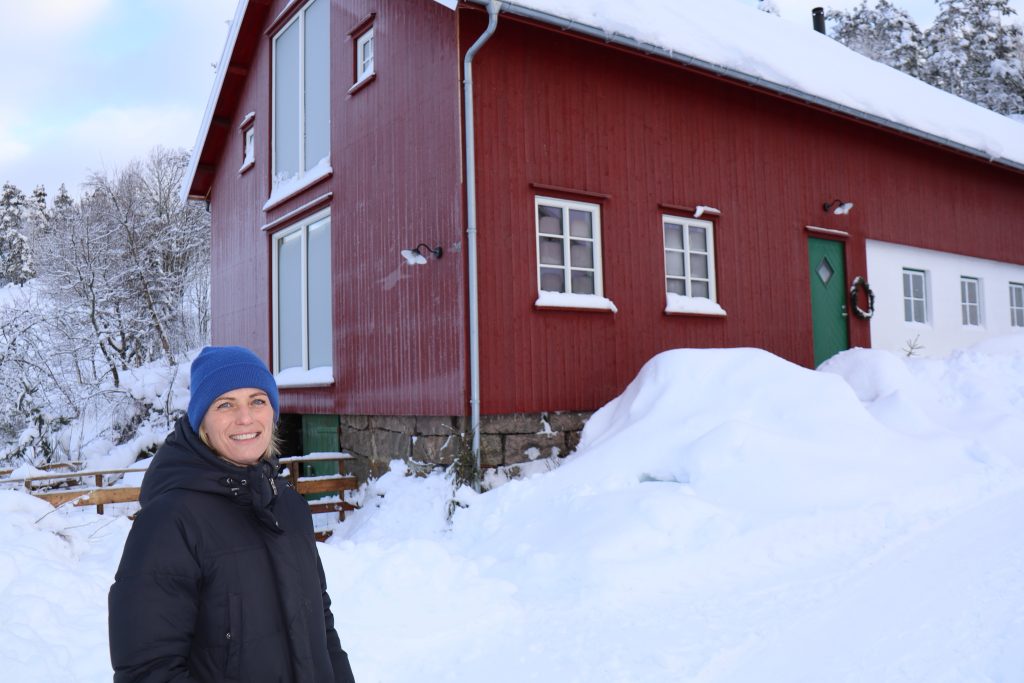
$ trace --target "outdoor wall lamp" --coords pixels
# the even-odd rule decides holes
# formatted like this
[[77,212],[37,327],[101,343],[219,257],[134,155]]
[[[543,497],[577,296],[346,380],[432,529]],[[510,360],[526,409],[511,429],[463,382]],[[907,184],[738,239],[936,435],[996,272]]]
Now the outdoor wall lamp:
[[840,199],[836,199],[823,205],[824,211],[827,212],[831,210],[835,215],[844,215],[849,213],[855,205],[851,202],[847,202]]
[[442,246],[432,247],[425,243],[420,243],[414,248],[401,250],[401,254],[410,265],[421,265],[427,263],[427,256],[432,255],[437,259],[441,258],[443,254],[443,250]]

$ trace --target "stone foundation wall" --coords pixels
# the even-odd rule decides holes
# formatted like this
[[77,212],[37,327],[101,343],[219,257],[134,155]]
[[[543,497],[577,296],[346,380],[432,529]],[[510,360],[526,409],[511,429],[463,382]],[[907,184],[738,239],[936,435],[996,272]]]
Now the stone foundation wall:
[[[363,480],[370,476],[379,476],[387,471],[390,461],[399,459],[432,467],[450,465],[462,448],[470,448],[471,444],[463,439],[469,428],[469,416],[365,416],[341,415],[340,420],[340,449],[357,457],[350,470]],[[481,459],[483,468],[517,464],[552,456],[564,456],[575,450],[584,424],[592,412],[561,412],[481,416]]]

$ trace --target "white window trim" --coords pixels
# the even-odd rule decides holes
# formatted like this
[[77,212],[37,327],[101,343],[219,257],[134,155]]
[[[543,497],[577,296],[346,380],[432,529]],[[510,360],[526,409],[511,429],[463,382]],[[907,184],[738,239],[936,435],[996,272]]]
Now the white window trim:
[[[333,384],[333,365],[309,368],[309,349],[308,292],[308,267],[307,263],[306,232],[311,225],[331,216],[330,209],[324,209],[301,219],[292,225],[273,234],[271,241],[272,267],[272,325],[273,369],[278,385],[284,387],[301,387],[324,386]],[[278,293],[279,289],[278,246],[283,239],[302,230],[301,269],[303,281],[301,289],[301,309],[302,321],[301,328],[302,368],[288,368],[283,371],[279,370],[279,310]]]
[[[715,257],[714,222],[704,219],[687,217],[666,213],[661,215],[660,229],[663,247],[662,255],[666,301],[665,313],[685,313],[723,316],[727,313],[719,304],[717,298],[717,279],[715,267]],[[684,253],[687,275],[682,277],[687,283],[686,290],[691,293],[689,269],[689,226],[705,228],[707,237],[708,278],[709,298],[697,297],[668,292],[668,275],[664,256],[670,249],[665,241],[665,227],[666,222],[682,227],[684,246],[682,250],[672,248],[671,251]],[[701,213],[710,213],[715,210],[706,209]],[[675,279],[681,279],[677,276],[671,276]]]
[[243,173],[251,168],[255,165],[255,125],[251,124],[242,128],[243,154],[242,164],[239,169],[239,173]]
[[[603,281],[603,264],[601,242],[601,205],[593,203],[561,199],[548,196],[535,195],[533,217],[535,225],[534,241],[537,299],[534,306],[545,308],[560,308],[589,309],[617,311],[615,304],[604,296]],[[582,294],[570,292],[552,292],[541,289],[541,270],[539,240],[541,234],[538,213],[541,204],[556,206],[564,210],[575,209],[590,212],[592,217],[594,259],[594,294]],[[570,258],[568,253],[570,241],[568,221],[564,221],[565,231],[562,237],[564,260],[563,269],[571,276]],[[571,277],[566,277],[566,287],[571,289]]]
[[[266,210],[330,173],[330,144],[328,141],[328,153],[325,160],[307,171],[304,145],[306,120],[305,103],[305,51],[306,33],[304,24],[307,11],[316,0],[309,0],[300,10],[277,31],[271,42],[271,122],[270,126],[271,138],[271,196],[264,207]],[[280,36],[297,21],[303,22],[298,31],[299,38],[298,53],[299,66],[298,75],[299,82],[298,143],[298,171],[296,179],[277,181],[277,131],[276,120],[277,104],[276,100],[278,71],[277,64],[277,42]],[[330,63],[330,39],[328,39],[328,63]],[[328,135],[330,138],[330,125],[328,125]],[[328,172],[324,172],[325,166]],[[317,177],[306,177],[312,175]]]
[[[901,289],[902,287],[902,276],[907,273],[916,274],[922,276],[923,305],[925,321],[906,320],[905,313],[905,303],[908,298],[905,290],[901,296],[904,306],[904,320],[905,324],[913,326],[930,326],[932,318],[930,307],[931,298],[929,289],[930,285],[930,279],[927,270],[919,268],[904,267],[901,271]],[[912,295],[909,299],[913,300]]]
[[1014,305],[1014,290],[1016,289],[1020,290],[1022,294],[1022,298],[1024,298],[1024,283],[1009,282],[1010,310],[1010,322],[1011,328],[1024,328],[1024,325],[1017,325],[1016,320],[1015,311],[1021,311],[1024,316],[1024,306],[1019,307]]
[[[983,286],[981,278],[961,275],[960,279],[961,303],[961,322],[962,326],[972,328],[980,328],[985,326]],[[964,299],[964,284],[971,284],[975,284],[977,299],[976,303],[971,303]],[[969,308],[973,306],[977,309],[977,323],[964,322],[963,317],[965,307]]]
[[[354,85],[359,85],[371,77],[375,75],[376,53],[376,44],[374,32],[374,26],[371,24],[368,28],[356,37],[356,52],[355,56],[356,60],[356,77]],[[373,50],[369,64],[369,69],[364,70],[363,49],[368,41],[372,42]]]

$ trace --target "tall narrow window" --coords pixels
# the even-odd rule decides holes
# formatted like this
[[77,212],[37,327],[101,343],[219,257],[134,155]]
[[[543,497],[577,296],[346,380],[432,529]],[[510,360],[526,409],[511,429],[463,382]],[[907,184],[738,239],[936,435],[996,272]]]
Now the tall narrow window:
[[927,302],[926,275],[924,271],[909,269],[903,269],[903,291],[905,318],[907,322],[927,323]]
[[969,277],[961,277],[961,298],[962,324],[966,326],[979,326],[982,324],[981,313],[981,287],[980,282],[977,278]]
[[717,301],[714,264],[713,224],[708,220],[662,215],[665,258],[666,293],[695,298],[700,298]]
[[327,162],[329,155],[330,102],[329,93],[329,0],[312,0],[275,37],[273,43],[273,181],[275,188],[283,183],[301,179],[310,171]]
[[321,212],[274,236],[273,243],[275,371],[279,373],[289,370],[306,371],[332,367],[331,247],[329,214]]
[[356,83],[360,83],[371,76],[375,74],[374,55],[374,48],[375,44],[373,27],[372,25],[357,37],[356,42]]
[[536,196],[535,202],[536,212],[538,271],[538,285],[540,291],[603,296],[600,242],[600,211],[598,205]]
[[1016,283],[1009,283],[1011,326],[1024,328],[1024,284]]

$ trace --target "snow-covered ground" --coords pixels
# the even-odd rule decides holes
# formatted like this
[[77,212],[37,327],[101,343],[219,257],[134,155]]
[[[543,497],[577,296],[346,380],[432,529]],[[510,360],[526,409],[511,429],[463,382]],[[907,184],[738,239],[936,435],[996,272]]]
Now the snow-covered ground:
[[[902,358],[884,351],[850,350],[813,372],[754,349],[669,351],[652,359],[623,394],[592,417],[578,452],[560,462],[536,462],[519,478],[481,495],[462,489],[451,525],[446,519],[453,488],[442,476],[412,477],[401,464],[363,490],[363,505],[320,547],[343,638],[359,683],[507,681],[725,682],[1024,682],[1024,334],[940,359]],[[22,493],[0,490],[0,663],[5,681],[108,681],[105,598],[130,523],[123,517],[51,508]]]

